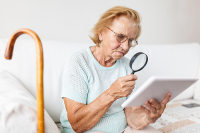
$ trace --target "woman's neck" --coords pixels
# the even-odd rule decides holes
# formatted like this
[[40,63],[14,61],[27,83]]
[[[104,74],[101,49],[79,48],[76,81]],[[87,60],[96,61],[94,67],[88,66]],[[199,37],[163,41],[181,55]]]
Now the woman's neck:
[[102,48],[104,47],[93,46],[91,47],[90,48],[92,53],[95,58],[100,64],[101,65],[105,67],[110,67],[114,65],[116,61],[117,60],[114,60],[111,56],[107,55],[105,49]]

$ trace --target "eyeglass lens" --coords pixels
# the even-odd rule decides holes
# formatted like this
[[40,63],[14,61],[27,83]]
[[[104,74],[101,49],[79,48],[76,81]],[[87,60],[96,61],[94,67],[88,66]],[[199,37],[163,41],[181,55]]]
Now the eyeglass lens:
[[[117,41],[123,43],[121,42],[125,42],[128,38],[122,34],[118,34],[116,37],[116,39]],[[136,44],[138,43],[134,40],[130,40],[129,38],[128,43],[132,46],[138,45]]]

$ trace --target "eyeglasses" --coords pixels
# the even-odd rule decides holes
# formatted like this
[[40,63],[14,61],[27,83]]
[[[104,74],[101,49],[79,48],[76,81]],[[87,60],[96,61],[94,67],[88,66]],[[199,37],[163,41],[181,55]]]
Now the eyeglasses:
[[139,44],[138,43],[137,41],[133,39],[129,39],[126,35],[122,34],[118,34],[109,28],[107,26],[108,29],[112,31],[112,32],[116,34],[116,40],[121,43],[125,42],[128,38],[128,44],[130,47],[134,47]]

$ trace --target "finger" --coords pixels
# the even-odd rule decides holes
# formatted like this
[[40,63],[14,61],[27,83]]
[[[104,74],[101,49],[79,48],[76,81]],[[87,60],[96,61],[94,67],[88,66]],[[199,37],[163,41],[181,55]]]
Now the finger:
[[132,74],[130,74],[128,75],[124,77],[123,77],[125,81],[130,81],[137,80],[137,76]]
[[149,117],[151,114],[151,112],[146,108],[142,106],[140,106],[141,111],[142,109]]
[[121,84],[119,88],[122,90],[126,91],[129,90],[133,90],[135,85],[135,81],[130,82],[132,81],[130,81],[122,84]]
[[146,100],[145,104],[148,108],[151,113],[156,114],[156,110],[153,106],[152,108],[151,104],[147,101]]
[[171,96],[171,93],[167,93],[167,94],[164,99],[160,102],[161,108],[165,108],[167,103],[168,103]]
[[126,95],[125,96],[125,97],[129,96],[132,92],[132,90],[128,90]]
[[160,104],[154,99],[150,99],[150,101],[149,101],[153,107],[157,109],[158,111],[161,107]]
[[124,84],[126,84],[126,87],[134,87],[135,85],[135,81],[133,79],[132,81],[128,81]]
[[122,93],[122,95],[126,97],[132,93],[134,88],[135,87],[126,87],[128,86],[124,87],[121,89],[120,88],[118,92]]
[[127,92],[131,91],[131,94],[132,92],[135,88],[134,84],[136,83],[131,83],[129,84],[124,87],[122,92]]

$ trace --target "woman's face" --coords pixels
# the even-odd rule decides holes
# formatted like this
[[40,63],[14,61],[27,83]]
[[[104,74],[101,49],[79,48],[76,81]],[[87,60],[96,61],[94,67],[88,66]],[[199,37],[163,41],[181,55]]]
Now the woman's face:
[[[105,55],[110,57],[115,60],[119,60],[120,59],[126,54],[127,54],[130,48],[130,44],[129,46],[128,41],[130,39],[135,39],[135,38],[137,34],[138,28],[137,24],[136,24],[132,21],[126,17],[125,16],[121,16],[119,17],[114,19],[110,27],[107,28],[103,31],[99,33],[99,38],[101,41],[101,48],[102,46],[105,54]],[[128,38],[125,42],[121,43],[116,40],[116,34],[114,33],[126,35],[129,39]],[[111,30],[107,29],[110,28]],[[113,30],[114,32],[110,31]]]

